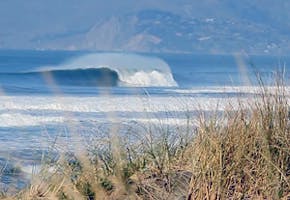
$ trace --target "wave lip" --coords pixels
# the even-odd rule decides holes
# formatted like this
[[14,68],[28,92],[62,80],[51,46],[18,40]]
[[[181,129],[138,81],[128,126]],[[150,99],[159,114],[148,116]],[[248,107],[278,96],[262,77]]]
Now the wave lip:
[[[41,67],[35,70],[38,72],[47,73],[51,72],[58,75],[62,73],[65,75],[65,72],[70,73],[73,71],[77,71],[81,74],[90,74],[98,72],[98,73],[95,77],[97,82],[102,85],[102,78],[111,81],[109,86],[114,86],[115,82],[118,86],[137,87],[174,87],[178,86],[172,75],[171,70],[167,63],[161,59],[153,57],[143,56],[135,54],[119,53],[93,53],[95,54],[90,54],[79,57],[61,65],[55,66],[51,66]],[[100,77],[105,75],[107,77]],[[110,72],[108,73],[102,73],[104,72]],[[92,76],[89,77],[92,79]]]

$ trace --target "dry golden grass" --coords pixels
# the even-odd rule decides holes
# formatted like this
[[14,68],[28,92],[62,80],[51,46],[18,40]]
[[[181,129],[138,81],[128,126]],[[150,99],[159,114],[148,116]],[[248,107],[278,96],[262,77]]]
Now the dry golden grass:
[[223,117],[204,118],[200,116],[200,126],[196,129],[192,128],[192,133],[189,138],[177,138],[165,131],[154,135],[149,127],[146,135],[135,137],[134,142],[130,143],[123,139],[115,136],[106,143],[107,149],[94,154],[73,154],[62,155],[58,162],[54,164],[53,170],[44,167],[41,173],[32,181],[31,186],[15,196],[6,199],[100,199],[117,200],[130,199],[189,199],[290,199],[290,114],[288,97],[282,84],[278,84],[275,93],[267,91],[265,87],[252,103],[245,105],[241,102],[238,110],[234,110],[229,106]]
[[290,198],[290,135],[289,112],[289,106],[284,88],[277,84],[277,89],[274,94],[264,90],[250,107],[250,109],[244,109],[242,105],[237,111],[226,110],[225,116],[223,120],[215,120],[209,121],[201,120],[201,125],[195,138],[192,145],[192,162],[193,166],[192,170],[193,174],[190,185],[190,190],[188,199],[285,199]]

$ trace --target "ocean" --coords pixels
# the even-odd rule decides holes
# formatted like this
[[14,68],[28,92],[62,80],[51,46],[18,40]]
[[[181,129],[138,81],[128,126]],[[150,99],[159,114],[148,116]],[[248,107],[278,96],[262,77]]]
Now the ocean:
[[[237,103],[237,99],[249,99],[254,96],[260,83],[258,77],[262,77],[263,85],[270,86],[274,83],[277,71],[284,71],[285,84],[289,86],[290,57],[284,56],[209,55],[185,54],[145,54],[110,52],[54,51],[30,51],[0,50],[0,188],[13,183],[20,188],[24,186],[33,170],[51,153],[57,155],[64,152],[77,150],[80,144],[85,147],[91,147],[96,140],[105,138],[112,133],[126,137],[127,132],[133,129],[142,135],[145,126],[164,127],[177,134],[195,126],[197,117],[202,111],[210,116],[214,113],[223,111],[229,102]],[[21,169],[19,173],[9,174],[15,166]]]

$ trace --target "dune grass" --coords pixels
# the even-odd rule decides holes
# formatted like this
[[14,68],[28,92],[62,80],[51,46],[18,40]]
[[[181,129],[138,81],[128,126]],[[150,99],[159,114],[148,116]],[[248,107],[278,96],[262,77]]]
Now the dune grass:
[[268,91],[266,87],[261,87],[261,91],[252,101],[240,103],[238,108],[232,108],[230,104],[222,116],[208,118],[201,114],[198,127],[187,127],[186,134],[182,133],[178,134],[172,132],[167,128],[156,129],[149,126],[145,128],[147,134],[130,133],[126,138],[113,134],[108,139],[97,145],[96,151],[88,151],[80,153],[72,153],[62,154],[58,160],[52,164],[44,165],[40,173],[33,178],[29,187],[11,197],[2,193],[2,199],[113,199],[189,199],[290,199],[290,120],[289,97],[283,83],[278,80],[275,91]]
[[289,103],[288,105],[289,96],[286,98],[285,89],[282,85],[277,85],[275,93],[268,91],[264,86],[262,93],[258,95],[254,102],[249,104],[247,109],[241,104],[237,112],[230,109],[225,112],[225,117],[221,120],[201,120],[201,126],[192,144],[192,171],[193,173],[190,185],[189,199],[290,199],[290,144]]

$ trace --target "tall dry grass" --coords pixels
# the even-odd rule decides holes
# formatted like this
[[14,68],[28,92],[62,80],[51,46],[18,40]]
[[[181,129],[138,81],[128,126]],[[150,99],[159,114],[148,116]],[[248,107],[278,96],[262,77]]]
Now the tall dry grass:
[[289,97],[282,83],[278,81],[276,87],[275,91],[268,91],[266,87],[261,87],[261,93],[256,96],[255,100],[251,103],[248,102],[246,106],[241,103],[239,109],[235,111],[230,108],[226,111],[223,119],[208,120],[200,119],[200,127],[193,141],[191,153],[192,165],[192,177],[188,199],[290,199],[290,120]]
[[159,128],[150,126],[144,127],[145,135],[137,132],[130,132],[127,137],[115,136],[97,142],[95,151],[87,151],[82,154],[72,153],[61,155],[58,161],[52,164],[43,166],[41,173],[34,177],[29,187],[12,197],[2,196],[7,199],[95,199],[162,199],[286,199],[290,199],[290,121],[289,96],[283,82],[279,80],[274,91],[262,86],[261,90],[253,100],[246,103],[240,102],[238,110],[229,105],[223,116],[209,118],[201,116],[198,128],[188,127],[187,134],[172,132],[167,127]]

